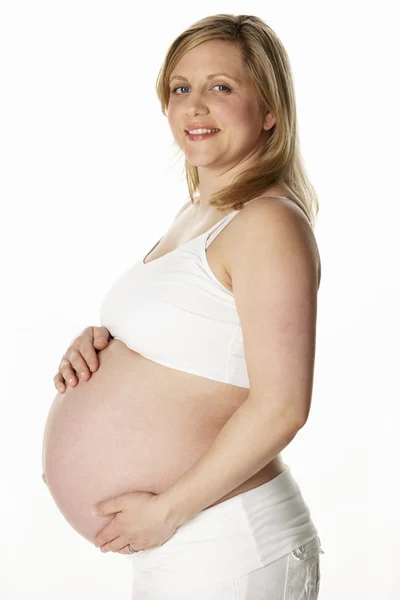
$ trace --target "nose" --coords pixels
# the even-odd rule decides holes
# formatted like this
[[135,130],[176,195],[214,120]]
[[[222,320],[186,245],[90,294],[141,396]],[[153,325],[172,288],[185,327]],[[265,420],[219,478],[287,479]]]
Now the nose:
[[208,109],[204,102],[198,94],[197,95],[192,92],[191,96],[187,99],[186,104],[186,115],[190,116],[201,115],[205,115],[209,113]]

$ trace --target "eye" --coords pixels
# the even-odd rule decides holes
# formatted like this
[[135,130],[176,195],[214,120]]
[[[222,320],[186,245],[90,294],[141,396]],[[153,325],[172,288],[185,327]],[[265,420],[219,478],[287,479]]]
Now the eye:
[[[179,89],[186,89],[189,87],[187,86],[177,86],[171,90],[173,94],[178,95],[183,95],[185,95],[180,93],[178,94],[177,91]],[[228,91],[223,93],[227,93],[231,92],[231,90],[227,85],[223,84],[217,84],[212,87],[222,87],[226,89]]]
[[173,94],[181,95],[182,94],[177,94],[177,90],[180,89],[184,89],[184,86],[178,86],[172,89],[172,91]]
[[222,87],[226,88],[230,93],[231,89],[229,87],[223,84],[217,84],[213,87]]

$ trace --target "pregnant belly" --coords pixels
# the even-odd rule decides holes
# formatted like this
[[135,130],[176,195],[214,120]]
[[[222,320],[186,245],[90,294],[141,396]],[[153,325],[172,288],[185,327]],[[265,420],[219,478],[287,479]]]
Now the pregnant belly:
[[131,350],[122,341],[113,339],[105,350],[98,353],[100,366],[87,382],[82,381],[74,388],[68,387],[64,394],[57,394],[51,406],[45,426],[43,444],[43,469],[46,475],[48,488],[55,502],[65,518],[78,533],[93,543],[97,534],[113,517],[98,518],[91,515],[91,507],[97,502],[130,491],[147,491],[159,494],[168,488],[202,456],[225,423],[248,396],[248,390],[168,368],[148,360]]

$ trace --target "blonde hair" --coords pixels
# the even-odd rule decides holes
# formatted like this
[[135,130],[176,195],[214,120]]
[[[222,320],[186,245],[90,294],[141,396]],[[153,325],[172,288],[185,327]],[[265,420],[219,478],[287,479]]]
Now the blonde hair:
[[[319,207],[318,198],[314,188],[308,178],[303,163],[299,144],[294,87],[289,58],[284,46],[275,33],[263,20],[255,16],[222,14],[204,17],[189,27],[174,40],[169,48],[157,78],[156,90],[161,106],[162,114],[166,116],[170,94],[169,81],[171,73],[184,54],[203,42],[217,39],[234,43],[239,46],[250,76],[256,88],[260,107],[264,115],[268,110],[276,116],[276,122],[271,129],[259,162],[236,177],[230,186],[224,188],[213,195],[209,204],[221,210],[231,208],[235,210],[241,208],[245,202],[262,194],[265,189],[275,184],[285,184],[297,199],[296,203],[302,209],[314,229]],[[198,169],[185,159],[185,170],[190,199],[194,204],[199,185]]]

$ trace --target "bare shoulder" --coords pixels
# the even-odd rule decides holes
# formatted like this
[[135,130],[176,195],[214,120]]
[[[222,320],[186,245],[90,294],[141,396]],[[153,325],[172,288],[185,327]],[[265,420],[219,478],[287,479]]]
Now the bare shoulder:
[[271,244],[284,245],[298,255],[300,252],[306,255],[310,262],[311,266],[317,270],[319,287],[321,272],[321,264],[319,251],[313,230],[306,216],[300,207],[291,198],[274,197],[269,191],[267,195],[272,197],[259,197],[244,207],[232,222],[230,234],[227,238],[224,256],[224,266],[231,278],[235,263],[242,262],[249,264],[260,254],[271,251]]

